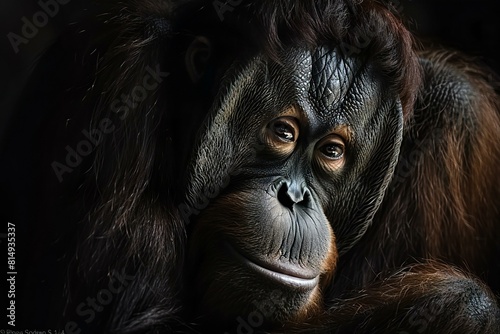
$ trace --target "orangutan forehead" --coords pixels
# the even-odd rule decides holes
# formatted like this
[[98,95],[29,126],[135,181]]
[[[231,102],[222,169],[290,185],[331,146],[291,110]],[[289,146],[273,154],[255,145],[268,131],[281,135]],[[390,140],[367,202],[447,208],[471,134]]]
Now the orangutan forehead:
[[296,49],[286,51],[279,65],[271,64],[266,72],[275,87],[282,90],[279,95],[293,99],[306,110],[310,110],[316,116],[328,123],[337,118],[352,119],[358,119],[361,115],[367,116],[379,108],[383,97],[387,100],[387,92],[382,92],[382,81],[373,64],[361,58],[343,55],[338,48],[321,47],[312,51]]

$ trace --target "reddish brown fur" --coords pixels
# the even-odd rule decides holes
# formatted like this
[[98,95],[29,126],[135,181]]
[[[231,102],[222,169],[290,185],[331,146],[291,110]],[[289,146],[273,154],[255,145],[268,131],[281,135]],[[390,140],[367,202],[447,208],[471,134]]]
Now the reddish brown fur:
[[[459,289],[464,283],[467,287],[469,277],[462,272],[445,265],[434,263],[428,263],[413,266],[406,271],[402,271],[380,281],[367,286],[351,297],[347,297],[342,303],[335,306],[320,315],[316,315],[308,319],[301,319],[301,323],[291,324],[283,333],[307,333],[328,332],[335,329],[342,333],[352,333],[355,329],[361,333],[381,331],[385,334],[387,328],[392,328],[391,332],[466,333],[473,332],[477,325],[474,319],[463,317],[468,311],[462,308],[462,302],[467,293]],[[469,287],[479,293],[479,299],[484,298],[494,301],[495,297],[491,294],[481,295],[486,287],[480,283]],[[496,330],[494,319],[485,319],[480,327],[486,332]],[[453,316],[449,316],[447,311],[454,308],[458,308]],[[477,305],[476,308],[489,307],[487,302],[483,305]],[[443,294],[438,300],[431,297]],[[415,304],[419,304],[419,308],[414,308]]]

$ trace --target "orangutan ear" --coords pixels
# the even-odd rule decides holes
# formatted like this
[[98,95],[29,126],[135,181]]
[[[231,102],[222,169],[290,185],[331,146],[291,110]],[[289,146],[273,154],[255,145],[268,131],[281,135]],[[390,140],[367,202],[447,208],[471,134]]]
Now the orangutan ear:
[[188,74],[190,78],[193,83],[197,83],[203,75],[207,64],[209,59],[212,52],[212,47],[210,41],[206,37],[202,36],[196,36],[187,49],[185,57],[185,64]]

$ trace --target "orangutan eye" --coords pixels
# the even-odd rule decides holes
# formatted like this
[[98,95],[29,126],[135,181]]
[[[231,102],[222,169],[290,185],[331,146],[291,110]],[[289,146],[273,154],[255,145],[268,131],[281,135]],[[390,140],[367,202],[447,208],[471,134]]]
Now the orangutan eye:
[[330,143],[325,145],[324,145],[320,148],[320,152],[326,157],[329,159],[336,160],[342,159],[344,154],[344,146],[336,143]]
[[317,151],[319,152],[317,156],[318,161],[325,169],[330,170],[336,170],[341,167],[342,167],[345,161],[345,154],[346,146],[343,138],[336,134],[331,134],[322,139],[317,145]]
[[279,118],[273,121],[270,125],[272,131],[274,135],[277,139],[282,141],[286,143],[292,143],[297,140],[298,132],[298,128],[296,123],[293,119],[289,119],[289,117],[282,117],[284,118]]

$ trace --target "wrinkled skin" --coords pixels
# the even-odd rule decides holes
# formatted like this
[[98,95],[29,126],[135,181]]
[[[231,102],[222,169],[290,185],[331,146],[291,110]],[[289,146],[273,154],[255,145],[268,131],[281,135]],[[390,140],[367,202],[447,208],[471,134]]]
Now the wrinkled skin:
[[[221,87],[221,91],[226,92],[212,110],[206,127],[199,137],[191,166],[195,166],[188,184],[188,201],[193,206],[207,204],[195,221],[191,237],[189,264],[196,281],[201,310],[232,316],[251,311],[252,301],[263,299],[274,291],[281,295],[271,319],[282,321],[311,311],[311,306],[322,303],[320,289],[330,284],[339,252],[345,252],[365,231],[390,177],[399,152],[402,134],[402,112],[397,98],[385,94],[381,77],[372,67],[358,59],[342,57],[335,49],[321,48],[313,53],[297,50],[287,51],[281,65],[256,57],[234,71],[227,81],[229,87]],[[282,274],[261,270],[255,262]],[[283,131],[293,138],[288,142],[282,140]],[[336,154],[333,159],[325,154],[330,148]],[[215,197],[218,186],[221,194]]]

